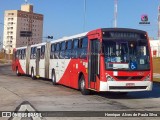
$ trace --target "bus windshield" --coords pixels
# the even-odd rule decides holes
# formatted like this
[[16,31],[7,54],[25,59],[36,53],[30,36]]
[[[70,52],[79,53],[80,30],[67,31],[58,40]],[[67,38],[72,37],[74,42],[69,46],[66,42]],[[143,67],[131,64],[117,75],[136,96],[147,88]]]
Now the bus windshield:
[[106,70],[149,70],[150,68],[150,60],[148,44],[147,40],[118,40],[114,39],[116,40],[111,39],[113,40],[103,40],[103,50],[105,57],[105,66]]

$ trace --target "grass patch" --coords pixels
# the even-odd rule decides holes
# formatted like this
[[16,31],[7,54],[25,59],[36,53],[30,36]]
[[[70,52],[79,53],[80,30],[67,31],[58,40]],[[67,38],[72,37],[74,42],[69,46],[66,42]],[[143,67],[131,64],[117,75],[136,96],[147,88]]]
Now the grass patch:
[[0,59],[0,63],[2,64],[7,63],[7,60],[3,59]]
[[153,73],[159,73],[160,75],[160,57],[155,57],[157,58],[153,58]]
[[153,81],[156,82],[160,82],[160,78],[153,78]]

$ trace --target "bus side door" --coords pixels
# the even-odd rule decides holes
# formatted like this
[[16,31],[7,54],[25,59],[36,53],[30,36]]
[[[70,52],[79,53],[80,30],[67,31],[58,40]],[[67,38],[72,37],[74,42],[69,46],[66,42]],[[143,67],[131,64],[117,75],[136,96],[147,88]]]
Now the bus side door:
[[40,57],[40,53],[41,49],[39,48],[37,48],[36,59],[36,76],[39,75],[39,67]]
[[99,78],[99,63],[100,65],[99,60],[99,47],[100,41],[97,39],[92,39],[91,41],[90,39],[90,43],[89,50],[90,51],[89,58],[89,67],[88,65],[89,69],[88,67],[89,76],[89,80],[88,84],[89,88],[93,89],[97,89],[97,83],[96,85],[97,81],[97,78]]

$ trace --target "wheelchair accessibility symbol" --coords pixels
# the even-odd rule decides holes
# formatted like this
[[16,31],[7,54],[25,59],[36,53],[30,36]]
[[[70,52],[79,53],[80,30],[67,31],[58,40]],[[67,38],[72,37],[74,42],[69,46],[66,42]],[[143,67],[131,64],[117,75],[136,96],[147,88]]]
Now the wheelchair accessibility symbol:
[[134,62],[132,62],[130,66],[131,69],[133,70],[137,68],[137,64]]

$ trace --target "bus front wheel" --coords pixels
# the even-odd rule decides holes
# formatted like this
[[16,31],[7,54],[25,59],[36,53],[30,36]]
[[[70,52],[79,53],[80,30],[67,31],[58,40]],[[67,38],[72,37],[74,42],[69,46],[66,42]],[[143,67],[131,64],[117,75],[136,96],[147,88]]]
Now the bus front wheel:
[[88,90],[86,89],[85,80],[84,76],[82,75],[80,79],[80,83],[79,86],[80,90],[83,95],[89,95],[90,94],[90,90]]
[[52,74],[52,79],[51,77],[52,81],[52,84],[55,85],[56,85],[56,80],[55,71],[53,71]]

